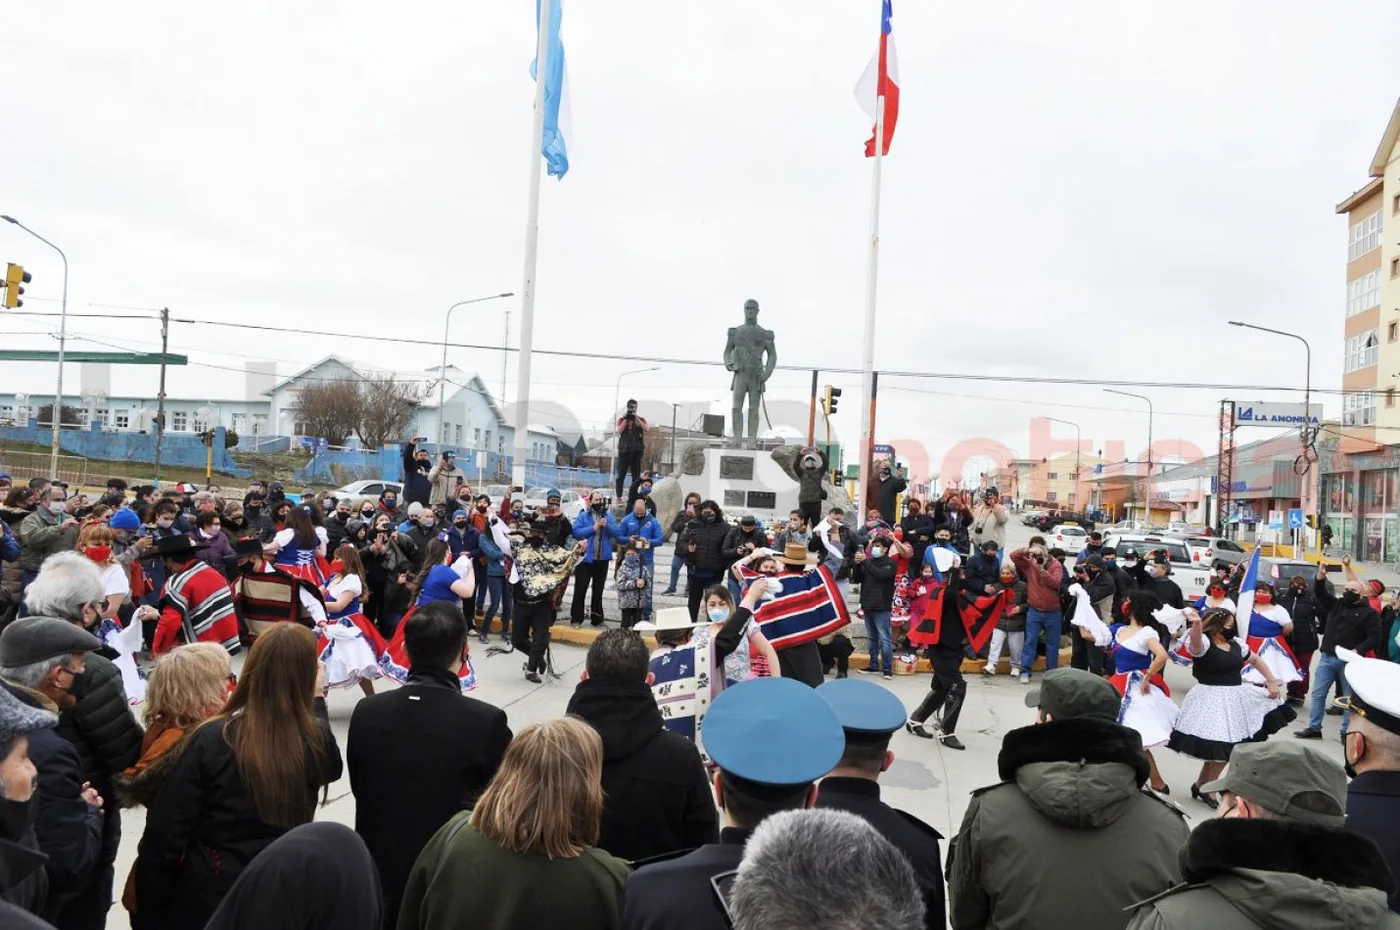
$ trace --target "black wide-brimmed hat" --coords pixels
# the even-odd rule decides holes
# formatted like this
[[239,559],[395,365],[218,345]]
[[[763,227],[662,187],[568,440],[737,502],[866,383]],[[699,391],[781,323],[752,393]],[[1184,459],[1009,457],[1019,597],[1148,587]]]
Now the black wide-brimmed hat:
[[156,549],[158,555],[162,557],[194,557],[195,547],[191,539],[184,535],[174,535],[157,540]]

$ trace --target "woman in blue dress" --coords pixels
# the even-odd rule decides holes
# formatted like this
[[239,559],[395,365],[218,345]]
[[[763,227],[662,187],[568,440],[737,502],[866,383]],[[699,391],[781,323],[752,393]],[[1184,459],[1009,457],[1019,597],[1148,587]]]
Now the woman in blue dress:
[[[407,622],[417,608],[434,601],[444,601],[457,604],[459,612],[463,601],[472,601],[475,591],[474,573],[468,566],[462,575],[452,567],[453,556],[446,538],[440,536],[431,541],[426,550],[421,570],[411,586],[414,604],[399,624],[380,661],[381,668],[387,676],[403,684],[407,679],[410,663],[404,644],[404,632]],[[472,690],[476,685],[476,678],[470,662],[465,660],[459,675],[462,692]],[[466,619],[464,615],[462,621],[465,627]]]
[[1169,787],[1161,777],[1150,749],[1168,743],[1179,711],[1161,674],[1169,658],[1164,643],[1168,636],[1165,629],[1151,616],[1156,598],[1134,591],[1131,606],[1123,622],[1110,626],[1110,648],[1114,656],[1116,672],[1109,680],[1121,696],[1118,722],[1139,732],[1151,766],[1150,786],[1156,791],[1169,795]]

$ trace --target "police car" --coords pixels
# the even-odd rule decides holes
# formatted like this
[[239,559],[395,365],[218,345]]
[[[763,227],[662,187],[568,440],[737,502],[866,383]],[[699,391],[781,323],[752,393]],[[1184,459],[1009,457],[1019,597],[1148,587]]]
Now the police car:
[[1204,595],[1211,575],[1210,566],[1194,559],[1183,537],[1161,534],[1125,533],[1121,534],[1110,534],[1105,540],[1105,546],[1114,548],[1119,554],[1119,563],[1123,561],[1123,550],[1130,547],[1136,549],[1141,560],[1149,551],[1166,549],[1171,566],[1171,578],[1181,589],[1183,597],[1188,604]]

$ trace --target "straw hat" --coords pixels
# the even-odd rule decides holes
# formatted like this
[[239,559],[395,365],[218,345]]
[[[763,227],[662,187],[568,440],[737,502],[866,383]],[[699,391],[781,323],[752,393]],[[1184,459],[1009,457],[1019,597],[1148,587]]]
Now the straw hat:
[[786,543],[783,554],[775,556],[779,561],[791,566],[803,566],[816,564],[817,560],[816,554],[809,551],[805,543]]
[[644,621],[636,624],[631,628],[639,632],[653,632],[694,628],[703,624],[692,621],[688,608],[682,607],[672,607],[662,609],[655,612],[653,621]]

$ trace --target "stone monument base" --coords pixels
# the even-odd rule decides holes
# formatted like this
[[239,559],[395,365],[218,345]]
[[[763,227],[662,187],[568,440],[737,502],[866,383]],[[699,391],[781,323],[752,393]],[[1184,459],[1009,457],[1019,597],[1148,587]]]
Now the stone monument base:
[[703,459],[698,474],[682,473],[679,477],[682,494],[698,493],[703,500],[715,500],[731,522],[746,514],[751,514],[761,521],[771,522],[785,520],[790,512],[797,507],[798,484],[771,455],[769,451],[711,448],[702,449]]

